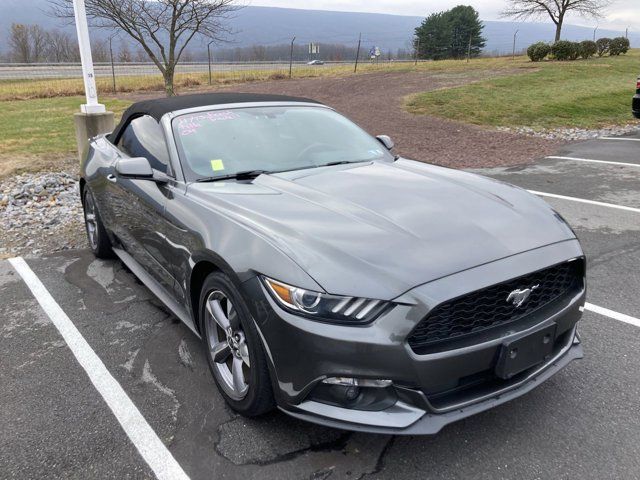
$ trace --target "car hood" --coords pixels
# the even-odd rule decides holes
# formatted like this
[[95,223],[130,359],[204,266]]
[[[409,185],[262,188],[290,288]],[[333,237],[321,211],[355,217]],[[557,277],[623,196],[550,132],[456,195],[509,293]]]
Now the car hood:
[[249,184],[227,183],[196,184],[188,192],[273,242],[329,293],[384,299],[392,299],[416,286],[463,270],[557,242],[575,238],[570,228],[545,202],[519,188],[470,173],[400,159],[395,162],[376,162],[260,176]]

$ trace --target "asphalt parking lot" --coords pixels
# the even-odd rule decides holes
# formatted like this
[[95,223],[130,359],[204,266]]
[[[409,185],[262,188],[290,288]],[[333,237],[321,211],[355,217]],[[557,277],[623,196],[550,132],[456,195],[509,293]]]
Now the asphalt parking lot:
[[[586,356],[522,398],[448,427],[433,437],[395,437],[345,432],[303,423],[277,412],[252,421],[235,415],[224,403],[212,382],[199,340],[175,318],[117,261],[98,261],[85,249],[25,260],[45,289],[33,292],[10,261],[0,263],[0,478],[243,478],[347,479],[472,478],[492,479],[585,478],[640,478],[640,216],[640,135],[623,140],[600,139],[572,145],[529,166],[476,171],[542,194],[574,227],[588,256],[588,304],[580,329]],[[80,335],[63,337],[52,321],[49,294]],[[115,403],[124,409],[125,422],[111,411]],[[157,446],[151,453],[138,451],[144,441]],[[145,459],[156,454],[153,467]]]

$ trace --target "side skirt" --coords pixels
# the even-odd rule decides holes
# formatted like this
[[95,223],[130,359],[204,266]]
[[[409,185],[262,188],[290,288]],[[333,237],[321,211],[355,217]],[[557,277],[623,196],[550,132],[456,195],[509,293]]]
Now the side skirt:
[[112,250],[119,258],[153,294],[199,338],[200,336],[196,329],[193,321],[186,308],[177,303],[173,298],[154,278],[150,276],[138,262],[130,255],[122,249],[113,247]]

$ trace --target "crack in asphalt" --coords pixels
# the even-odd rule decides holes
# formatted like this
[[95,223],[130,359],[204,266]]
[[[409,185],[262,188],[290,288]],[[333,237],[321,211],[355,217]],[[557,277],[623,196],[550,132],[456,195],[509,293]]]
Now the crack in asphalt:
[[225,436],[222,431],[224,427],[243,418],[241,415],[234,413],[232,418],[224,422],[220,423],[217,427],[218,439],[214,443],[214,448],[219,455],[237,466],[267,466],[276,464],[295,459],[309,452],[321,452],[344,451],[349,440],[354,432],[344,432],[335,439],[308,445],[308,446],[292,451],[281,454],[277,454],[274,458],[267,460],[260,460],[236,463],[226,455],[220,445]]
[[343,432],[337,439],[319,443],[294,451],[279,455],[272,459],[267,461],[261,461],[250,463],[249,464],[264,466],[276,464],[295,459],[307,453],[314,452],[344,451],[350,438],[353,434],[353,432]]
[[373,471],[364,473],[355,480],[363,480],[379,473],[384,469],[385,458],[388,453],[391,449],[397,438],[396,436],[391,436],[380,453],[377,460]]

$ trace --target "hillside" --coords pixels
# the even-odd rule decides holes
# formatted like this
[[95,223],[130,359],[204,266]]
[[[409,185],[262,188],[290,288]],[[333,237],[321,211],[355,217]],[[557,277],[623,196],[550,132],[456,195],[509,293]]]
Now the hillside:
[[[362,31],[364,48],[368,49],[372,46],[378,46],[384,51],[409,48],[414,28],[422,21],[421,17],[365,13],[291,9],[264,7],[246,7],[235,14],[228,24],[235,33],[225,47],[248,46],[256,44],[271,45],[288,43],[294,34],[300,44],[311,42],[353,45],[357,44],[358,34]],[[507,53],[511,51],[514,31],[519,29],[516,46],[519,51],[535,41],[550,41],[554,34],[553,25],[545,23],[525,23],[485,21],[486,53]],[[36,23],[48,28],[59,28],[74,33],[73,27],[47,15],[48,0],[1,0],[0,5],[0,38],[6,39],[11,23]],[[570,40],[580,40],[593,38],[592,28],[566,25],[563,37]],[[622,32],[599,30],[597,36],[620,36]],[[629,37],[633,46],[640,46],[640,34],[633,34]],[[92,35],[105,38],[110,33],[93,29]],[[203,48],[206,42],[195,40],[193,46],[194,50]],[[0,51],[7,48],[4,40],[0,45]],[[431,13],[432,8],[424,13]]]

